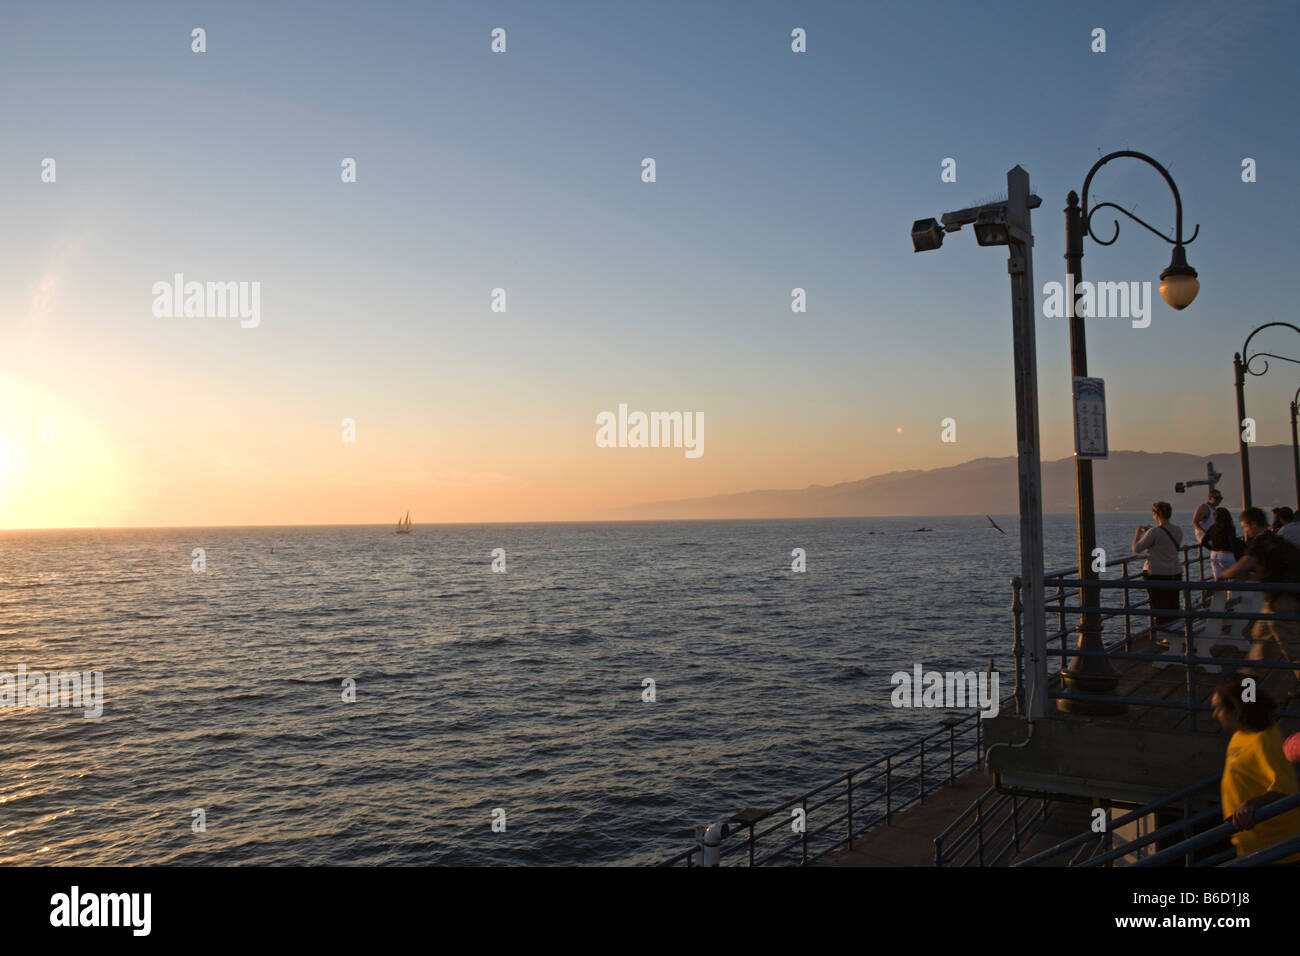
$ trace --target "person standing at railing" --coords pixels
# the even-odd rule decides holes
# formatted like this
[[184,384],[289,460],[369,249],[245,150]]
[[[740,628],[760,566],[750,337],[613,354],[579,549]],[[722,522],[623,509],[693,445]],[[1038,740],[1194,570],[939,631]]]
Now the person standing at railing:
[[[1218,507],[1214,512],[1212,524],[1199,535],[1202,546],[1210,551],[1212,573],[1215,581],[1220,581],[1223,574],[1244,554],[1244,542],[1238,537],[1229,510]],[[1216,589],[1211,600],[1211,612],[1223,613],[1227,601],[1232,598],[1232,593]],[[1210,619],[1206,629],[1215,628],[1221,633],[1231,630],[1231,622]]]
[[[1230,819],[1239,831],[1231,838],[1240,857],[1300,834],[1300,808],[1256,825],[1253,816],[1261,808],[1300,791],[1295,770],[1285,755],[1280,731],[1272,716],[1272,704],[1255,685],[1251,695],[1243,694],[1243,678],[1235,678],[1218,685],[1212,698],[1213,713],[1223,728],[1232,734],[1226,750],[1223,776],[1221,780],[1221,802],[1225,821]],[[1300,863],[1300,852],[1285,859],[1282,863]]]
[[1217,489],[1213,489],[1208,494],[1207,501],[1198,506],[1193,515],[1194,533],[1198,541],[1202,541],[1215,519],[1223,497]]
[[1276,532],[1279,536],[1300,549],[1300,523],[1296,522],[1294,512],[1287,505],[1275,509],[1275,513],[1281,522],[1281,526]]
[[[1133,552],[1148,552],[1143,572],[1144,579],[1160,581],[1181,581],[1180,549],[1183,536],[1181,529],[1171,522],[1172,508],[1168,502],[1158,501],[1153,504],[1154,526],[1140,526],[1136,528],[1132,548]],[[1153,612],[1162,611],[1153,616],[1153,628],[1177,620],[1179,590],[1171,588],[1148,588],[1149,605]]]
[[[1241,512],[1240,521],[1246,540],[1244,555],[1221,575],[1221,579],[1240,579],[1253,571],[1258,582],[1300,584],[1300,550],[1271,531],[1265,514],[1261,509],[1253,507]],[[1300,613],[1300,599],[1293,593],[1265,591],[1260,618],[1255,621],[1250,631],[1252,645],[1249,660],[1273,660],[1280,656],[1290,662],[1300,639],[1300,621],[1277,620],[1276,616]],[[1299,681],[1300,676],[1292,671]]]

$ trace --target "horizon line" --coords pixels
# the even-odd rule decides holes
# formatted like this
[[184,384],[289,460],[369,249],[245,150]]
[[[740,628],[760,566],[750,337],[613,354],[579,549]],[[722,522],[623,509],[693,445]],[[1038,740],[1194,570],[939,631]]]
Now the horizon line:
[[[412,528],[518,525],[627,524],[674,524],[678,523],[867,520],[924,518],[929,519],[984,517],[993,516],[1019,520],[1017,512],[980,513],[934,513],[781,517],[674,518],[624,518],[498,521],[464,521],[412,523]],[[345,528],[383,528],[391,526],[391,522],[351,522],[345,523],[177,525],[116,525],[65,527],[22,527],[0,528],[0,535],[11,533],[97,531],[206,530]],[[1097,514],[1145,514],[1144,510],[1132,511],[1104,511]],[[1072,511],[1042,511],[1043,515],[1075,515]]]

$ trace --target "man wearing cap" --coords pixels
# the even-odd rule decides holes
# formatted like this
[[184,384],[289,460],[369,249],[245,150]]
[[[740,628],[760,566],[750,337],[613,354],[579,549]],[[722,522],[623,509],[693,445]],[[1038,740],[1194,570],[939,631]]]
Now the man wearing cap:
[[1220,505],[1223,499],[1222,494],[1216,489],[1212,489],[1209,493],[1207,501],[1199,505],[1194,513],[1193,518],[1194,533],[1198,542],[1202,540],[1214,521],[1214,512]]

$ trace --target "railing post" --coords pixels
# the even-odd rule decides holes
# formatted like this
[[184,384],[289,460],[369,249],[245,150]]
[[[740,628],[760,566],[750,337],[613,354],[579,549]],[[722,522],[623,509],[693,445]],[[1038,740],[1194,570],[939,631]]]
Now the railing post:
[[982,744],[982,726],[981,719],[977,713],[972,719],[976,722],[976,769],[982,770],[985,766],[985,762]]
[[852,851],[854,838],[853,829],[853,804],[852,775],[851,773],[847,779],[847,813],[848,835],[848,848]]
[[[1206,549],[1202,547],[1198,547],[1198,572],[1200,581],[1204,584],[1207,580],[1205,572]],[[1203,589],[1201,599],[1203,603],[1211,602],[1213,598],[1212,590],[1208,591]]]
[[924,804],[925,794],[925,747],[926,739],[922,738],[920,744],[920,753],[919,757],[920,769],[919,778],[920,776],[920,802]]
[[1012,794],[1012,813],[1013,829],[1012,833],[1013,841],[1017,854],[1020,850],[1018,812],[1018,797]]
[[1131,650],[1132,634],[1130,592],[1131,586],[1129,582],[1128,573],[1129,560],[1125,557],[1122,567],[1122,577],[1125,583],[1123,589],[1124,625],[1124,646],[1126,651]]
[[885,820],[886,825],[890,825],[891,821],[892,805],[891,775],[891,767],[892,755],[886,755],[885,782],[886,814]]
[[1184,580],[1182,589],[1184,601],[1185,635],[1185,663],[1187,670],[1187,699],[1191,731],[1195,732],[1197,728],[1195,665],[1191,659],[1195,648],[1193,632],[1191,588],[1191,581]]
[[807,865],[807,837],[808,833],[807,796],[805,795],[801,801],[803,812],[801,840],[801,866]]
[[1026,713],[1025,691],[1023,677],[1023,655],[1024,649],[1022,620],[1023,604],[1021,600],[1021,579],[1014,576],[1011,580],[1012,590],[1013,629],[1013,655],[1015,667],[1015,695],[1017,714],[1023,717]]

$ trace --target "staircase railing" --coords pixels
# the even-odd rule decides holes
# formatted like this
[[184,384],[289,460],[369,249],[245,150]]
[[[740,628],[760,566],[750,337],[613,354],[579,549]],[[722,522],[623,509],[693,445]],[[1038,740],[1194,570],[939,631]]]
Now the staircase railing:
[[[1220,777],[1216,774],[1208,776],[1108,821],[1102,833],[1090,831],[1064,841],[1025,860],[1018,862],[1016,866],[1052,865],[1060,857],[1073,851],[1073,856],[1065,865],[1097,865],[1137,851],[1150,840],[1124,841],[1120,847],[1115,847],[1116,837],[1114,831],[1163,810],[1176,807],[1183,812],[1183,820],[1162,829],[1172,832],[1181,827],[1190,828],[1193,824],[1190,810],[1191,800],[1218,784]],[[1166,834],[1157,831],[1157,835],[1151,835],[1151,840],[1162,839]]]
[[[1234,823],[1230,819],[1217,826],[1143,859],[1134,864],[1140,866],[1158,866],[1177,862],[1182,859],[1189,859],[1193,851],[1225,841],[1238,831]],[[1229,865],[1250,866],[1285,858],[1300,849],[1300,837],[1294,837],[1244,857],[1233,859]],[[1268,805],[1252,814],[1256,825],[1300,807],[1300,791]],[[1210,808],[1216,814],[1222,816],[1221,807]]]
[[[1216,773],[1126,813],[1108,823],[1103,834],[1089,832],[1064,841],[1014,865],[1019,866],[1051,865],[1062,862],[1066,865],[1083,867],[1129,865],[1142,867],[1175,865],[1195,867],[1267,865],[1300,853],[1300,834],[1239,858],[1234,847],[1219,848],[1238,830],[1231,819],[1202,830],[1210,821],[1222,820],[1222,807],[1216,802],[1195,813],[1191,807],[1192,799],[1218,784],[1219,777]],[[1132,839],[1123,840],[1114,833],[1119,828],[1167,810],[1181,809],[1181,818]],[[1300,792],[1265,806],[1253,814],[1256,825],[1300,807]],[[1060,859],[1072,853],[1068,862]],[[1178,841],[1166,846],[1171,839]]]
[[999,793],[995,787],[990,787],[934,840],[936,866],[997,866],[1005,859],[1021,850],[1023,842],[1031,836],[1048,814],[1050,803],[1047,799],[1028,798],[1008,793]]

